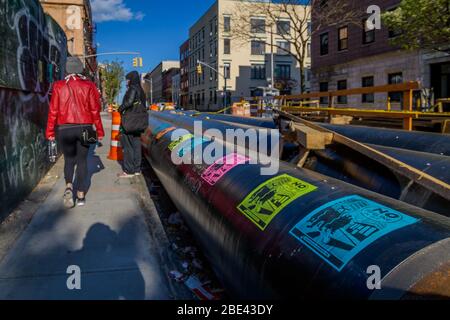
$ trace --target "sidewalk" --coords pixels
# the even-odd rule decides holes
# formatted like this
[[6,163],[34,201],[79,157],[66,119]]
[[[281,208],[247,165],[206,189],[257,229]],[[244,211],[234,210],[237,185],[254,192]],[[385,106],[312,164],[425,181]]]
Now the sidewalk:
[[[62,172],[53,190],[43,204],[38,209],[28,226],[0,264],[0,299],[174,299],[177,295],[166,276],[165,261],[161,261],[161,241],[149,231],[146,220],[149,215],[157,215],[156,211],[150,212],[141,205],[142,197],[139,191],[145,183],[143,177],[137,177],[130,180],[118,180],[116,176],[122,170],[118,162],[108,160],[111,125],[110,115],[103,115],[106,134],[103,148],[99,148],[89,157],[89,169],[92,179],[86,206],[69,210],[65,209],[62,204],[62,195],[65,188]],[[72,265],[80,266],[81,272],[81,290],[68,290],[66,282],[71,274],[67,274],[67,268]]]

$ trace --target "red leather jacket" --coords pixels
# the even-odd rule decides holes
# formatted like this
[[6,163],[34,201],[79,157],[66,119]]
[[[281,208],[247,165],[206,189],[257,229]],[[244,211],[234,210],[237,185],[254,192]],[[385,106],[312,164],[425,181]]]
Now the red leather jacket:
[[100,103],[100,96],[96,85],[92,82],[77,76],[71,76],[65,80],[58,81],[53,84],[52,96],[51,98],[48,119],[46,134],[47,139],[55,137],[55,128],[57,125],[70,124],[94,124],[99,138],[104,137],[104,131],[100,115],[101,104]]

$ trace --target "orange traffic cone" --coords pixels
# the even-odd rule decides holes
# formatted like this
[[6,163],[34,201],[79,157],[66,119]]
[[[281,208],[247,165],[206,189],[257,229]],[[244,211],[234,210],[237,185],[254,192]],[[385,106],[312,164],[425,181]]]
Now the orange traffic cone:
[[119,161],[123,160],[123,152],[122,148],[120,144],[120,134],[121,116],[119,112],[112,112],[112,122],[111,143],[110,152],[108,158],[108,159],[113,160]]

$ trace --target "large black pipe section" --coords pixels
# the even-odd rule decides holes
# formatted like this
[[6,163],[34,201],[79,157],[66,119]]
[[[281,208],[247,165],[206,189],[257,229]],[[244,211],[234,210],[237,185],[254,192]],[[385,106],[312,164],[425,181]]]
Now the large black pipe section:
[[[305,169],[296,169],[281,162],[279,172],[272,176],[261,176],[261,165],[250,164],[237,156],[234,165],[210,164],[173,164],[172,156],[193,147],[197,138],[172,140],[172,135],[179,126],[172,122],[151,115],[148,129],[143,140],[147,158],[163,185],[182,214],[217,274],[232,298],[258,299],[263,298],[318,299],[393,299],[438,297],[449,298],[448,273],[450,269],[450,219],[342,182]],[[370,277],[375,272],[381,271],[381,290],[374,290]],[[201,150],[206,150],[212,142],[204,142]],[[223,145],[226,154],[231,150]]]
[[[312,152],[305,165],[306,168],[381,194],[445,215],[450,216],[450,204],[448,200],[426,190],[421,186],[415,183],[411,184],[409,180],[398,175],[388,168],[369,158],[345,146],[336,144],[330,146],[325,150]],[[369,145],[384,153],[445,182],[450,183],[450,158],[445,156],[377,145]],[[275,129],[276,125],[274,121],[269,119],[239,117],[227,115],[191,112],[186,115],[200,119],[217,121],[223,124],[242,126],[251,126]],[[283,154],[288,161],[298,153],[298,146],[286,143]],[[434,138],[442,139],[439,134],[426,135],[429,139]],[[381,136],[385,136],[385,130],[376,128],[374,130],[381,130]],[[406,131],[393,130],[397,135]]]
[[385,146],[422,152],[431,153],[441,155],[450,156],[450,135],[442,134],[419,132],[411,132],[400,130],[375,128],[362,126],[344,125],[335,125],[320,123],[317,124],[321,126],[360,142]]
[[[333,144],[329,146],[324,150],[318,150],[312,151],[305,164],[305,168],[316,171],[320,173],[364,188],[408,203],[446,216],[450,216],[450,204],[449,200],[429,191],[417,183],[413,183],[409,180],[397,174],[388,168],[369,158],[345,146]],[[372,147],[428,174],[447,183],[450,183],[450,157],[407,150],[373,145],[369,145]]]

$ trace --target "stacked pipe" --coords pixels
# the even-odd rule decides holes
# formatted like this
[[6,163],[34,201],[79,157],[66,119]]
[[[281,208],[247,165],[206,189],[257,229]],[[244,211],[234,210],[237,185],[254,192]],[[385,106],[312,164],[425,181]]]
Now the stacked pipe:
[[[172,142],[172,135],[178,127],[192,134],[195,118],[185,114],[151,113],[149,119],[149,127],[147,131],[146,156],[165,188],[186,221],[231,297],[252,299],[267,298],[312,299],[316,298],[369,299],[450,298],[450,224],[448,218],[348,184],[306,169],[296,169],[285,163],[281,163],[279,172],[272,176],[261,175],[261,164],[249,164],[245,154],[236,154],[233,146],[217,139],[213,142],[222,146],[225,156],[234,159],[232,166],[217,162],[211,165],[203,163],[174,165],[171,153],[183,153],[200,145],[202,151],[211,143],[208,139],[190,136]],[[205,127],[213,126],[222,131],[233,126],[202,120]],[[381,283],[371,283],[370,273],[375,269],[381,272]]]
[[[438,213],[450,217],[450,205],[449,201],[396,174],[389,169],[349,148],[341,145],[332,145],[325,150],[313,151],[303,167],[367,189]],[[369,146],[449,184],[450,182],[450,136],[431,133],[406,132],[401,130],[322,124],[321,126],[347,136],[359,142],[370,143]],[[249,125],[267,128],[276,128],[275,121],[268,119],[236,117],[227,115],[207,114],[193,115],[201,119],[210,119],[223,123],[233,123],[240,126]],[[284,160],[289,161],[295,158],[298,153],[298,145],[286,144],[285,149],[285,156]],[[187,114],[192,116],[192,112]]]

